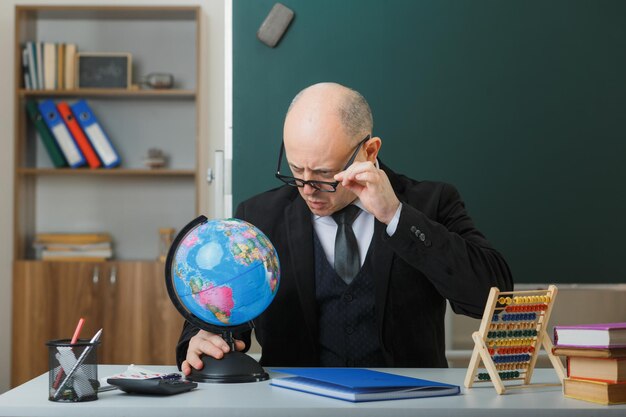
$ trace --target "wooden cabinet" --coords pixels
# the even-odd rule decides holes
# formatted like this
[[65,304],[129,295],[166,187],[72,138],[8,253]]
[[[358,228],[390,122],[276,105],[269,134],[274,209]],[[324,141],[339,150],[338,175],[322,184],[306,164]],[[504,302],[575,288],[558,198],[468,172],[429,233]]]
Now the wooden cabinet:
[[57,262],[19,261],[14,264],[15,284],[13,289],[14,313],[13,346],[13,370],[12,385],[18,385],[48,370],[47,348],[45,344],[48,340],[70,338],[80,317],[86,318],[81,334],[81,338],[89,338],[100,328],[104,329],[98,353],[99,363],[124,364],[175,364],[175,347],[182,328],[183,319],[170,302],[164,283],[163,263],[157,262]]
[[113,262],[106,266],[103,279],[107,281],[103,305],[103,326],[106,330],[103,340],[104,347],[101,363],[175,364],[175,347],[182,329],[183,319],[171,302],[167,293],[164,278],[164,264],[159,262]]

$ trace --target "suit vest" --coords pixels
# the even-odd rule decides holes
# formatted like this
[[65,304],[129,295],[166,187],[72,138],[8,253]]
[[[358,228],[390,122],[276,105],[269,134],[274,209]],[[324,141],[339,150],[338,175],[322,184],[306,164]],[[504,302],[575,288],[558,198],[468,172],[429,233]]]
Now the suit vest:
[[349,286],[340,278],[329,263],[317,235],[314,232],[315,278],[316,298],[319,315],[319,333],[320,365],[328,367],[379,367],[386,366],[378,339],[375,306],[375,294],[372,263],[372,246],[378,243],[379,239],[372,239],[365,261],[359,272]]

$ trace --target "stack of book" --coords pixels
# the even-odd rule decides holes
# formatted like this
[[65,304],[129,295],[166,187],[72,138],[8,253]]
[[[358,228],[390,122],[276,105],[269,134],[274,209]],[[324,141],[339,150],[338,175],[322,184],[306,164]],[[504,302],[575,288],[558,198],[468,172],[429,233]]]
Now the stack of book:
[[77,45],[73,43],[31,42],[26,43],[23,47],[22,54],[22,59],[24,88],[28,90],[50,90],[75,89],[75,59],[77,51]]
[[555,346],[552,351],[556,355],[565,356],[567,361],[567,377],[563,382],[564,396],[604,404],[615,404],[626,403],[626,323],[609,323],[603,324],[568,326],[555,326],[554,331]]
[[37,234],[33,245],[36,251],[36,255],[37,259],[49,261],[103,261],[112,258],[113,254],[110,235],[106,233],[42,233]]

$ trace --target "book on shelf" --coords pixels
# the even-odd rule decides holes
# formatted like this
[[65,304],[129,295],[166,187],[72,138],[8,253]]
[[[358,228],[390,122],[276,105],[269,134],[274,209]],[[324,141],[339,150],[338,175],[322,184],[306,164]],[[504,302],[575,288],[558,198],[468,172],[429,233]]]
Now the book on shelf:
[[45,90],[54,90],[57,88],[56,83],[57,59],[57,49],[55,44],[50,42],[44,42],[43,45],[43,71],[44,83],[43,85]]
[[29,59],[28,46],[25,46],[22,50],[22,69],[24,85],[24,88],[28,90],[32,89],[31,84],[29,66]]
[[92,244],[106,242],[111,242],[111,236],[107,233],[38,233],[35,237],[35,242],[43,244]]
[[43,68],[44,64],[43,55],[43,46],[42,42],[35,42],[35,47],[36,55],[35,59],[37,63],[37,89],[42,90],[44,89],[44,73]]
[[65,89],[64,84],[64,78],[65,56],[65,43],[56,43],[56,64],[57,62],[56,71],[56,88],[60,90]]
[[76,43],[48,42],[29,41],[24,44],[22,60],[23,66],[24,88],[28,90],[61,90],[74,88],[75,68],[75,59],[77,48]]
[[626,357],[626,347],[622,348],[596,348],[574,347],[568,347],[554,346],[552,350],[553,354],[559,356],[574,356],[594,358],[619,358]]
[[598,381],[585,380],[570,378],[565,378],[563,382],[563,392],[566,397],[588,401],[607,405],[612,404],[621,404],[626,403],[626,382],[610,383]]
[[445,396],[459,394],[460,390],[459,386],[365,369],[353,368],[285,368],[272,370],[294,376],[279,378],[272,378],[271,385],[283,388],[354,402]]
[[566,326],[554,326],[554,341],[556,346],[563,347],[577,347],[600,348],[626,347],[626,322],[621,323],[609,323],[582,325]]
[[32,100],[27,100],[25,106],[29,118],[35,127],[40,138],[53,164],[57,168],[68,166],[65,158],[56,141],[44,120],[39,110],[36,102]]
[[[30,88],[35,90],[38,89],[38,73],[37,68],[38,64],[37,59],[37,53],[36,46],[35,42],[26,42],[25,50],[27,55],[26,59],[28,66],[28,74],[29,84]],[[28,88],[28,86],[25,87]]]
[[74,234],[70,233],[52,233],[50,234],[37,234],[33,246],[37,259],[48,260],[105,260],[113,257],[113,253],[110,235],[103,233],[88,233],[84,234],[78,233]]
[[58,260],[95,259],[99,259],[104,260],[112,258],[113,255],[111,247],[107,249],[93,250],[63,250],[65,251],[43,249],[41,253],[41,260]]
[[77,45],[73,43],[66,43],[65,46],[64,56],[65,60],[64,71],[64,89],[75,89],[75,58],[77,50]]

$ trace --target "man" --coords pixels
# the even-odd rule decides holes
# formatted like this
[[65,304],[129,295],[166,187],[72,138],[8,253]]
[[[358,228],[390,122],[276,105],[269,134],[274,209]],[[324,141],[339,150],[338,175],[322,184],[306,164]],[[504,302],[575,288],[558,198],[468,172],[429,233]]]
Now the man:
[[[373,121],[369,105],[358,92],[334,83],[320,83],[305,89],[294,98],[284,122],[284,150],[291,175],[281,173],[280,160],[277,177],[287,184],[249,199],[238,207],[236,217],[250,222],[264,232],[276,247],[281,263],[281,281],[275,300],[255,322],[257,339],[262,347],[261,365],[281,366],[445,367],[444,318],[447,298],[455,312],[475,317],[481,317],[490,287],[497,286],[503,291],[512,291],[512,278],[506,262],[474,226],[457,191],[448,184],[413,180],[395,173],[377,159],[382,139],[372,136]],[[222,338],[186,323],[177,350],[177,361],[185,374],[203,366],[199,355],[206,354],[219,359],[230,349]],[[237,351],[249,346],[249,332],[234,344]],[[347,224],[338,215],[352,211]]]

